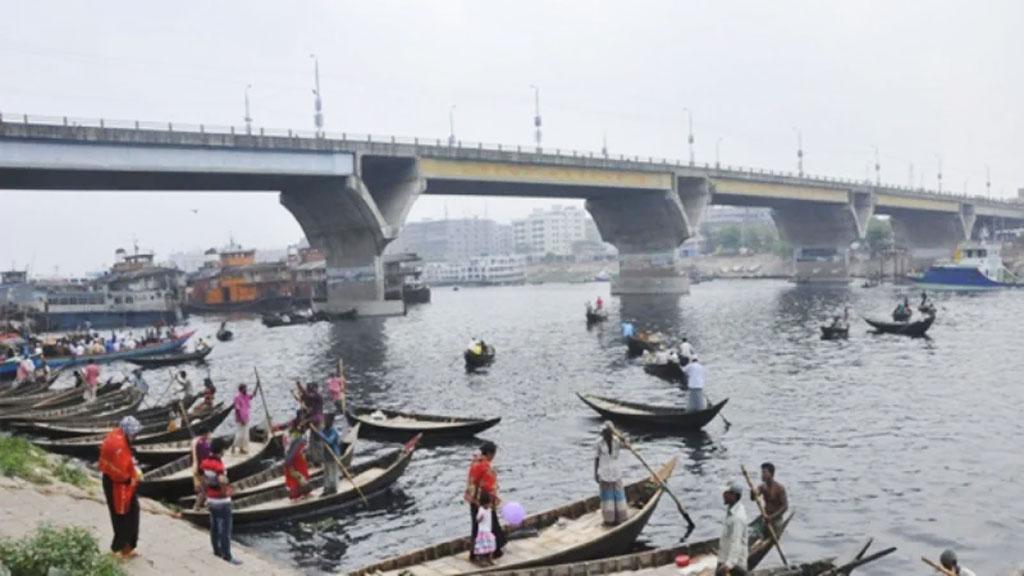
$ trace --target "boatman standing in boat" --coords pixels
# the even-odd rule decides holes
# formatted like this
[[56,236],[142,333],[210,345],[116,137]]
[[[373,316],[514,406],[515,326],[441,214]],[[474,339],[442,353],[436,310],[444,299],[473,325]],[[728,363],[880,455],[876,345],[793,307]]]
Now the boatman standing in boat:
[[735,479],[729,482],[724,489],[723,498],[726,508],[726,515],[719,543],[716,576],[744,576],[748,574],[747,567],[749,549],[748,530],[748,519],[746,511],[741,501],[743,490],[743,485],[739,480]]
[[957,555],[952,549],[947,549],[940,555],[940,562],[943,567],[957,575],[962,576],[975,576],[975,573],[971,570],[961,566],[958,561]]
[[100,377],[100,368],[94,360],[90,360],[84,370],[84,379],[86,387],[85,394],[85,398],[88,403],[96,399],[98,385]]
[[[761,468],[762,484],[757,487],[756,491],[751,494],[751,500],[756,501],[759,496],[764,498],[765,513],[777,535],[780,531],[780,527],[783,517],[788,509],[788,496],[785,487],[775,480],[775,466],[770,462],[763,462]],[[763,520],[755,525],[759,532],[758,536],[763,537],[764,527]]]
[[678,347],[678,354],[680,363],[683,367],[688,364],[690,360],[695,354],[694,350],[686,337],[683,337],[681,342]]
[[685,382],[688,387],[688,411],[694,412],[706,409],[706,400],[704,394],[704,389],[706,381],[705,370],[697,357],[693,356],[688,364],[682,369],[685,376]]
[[608,526],[615,526],[628,519],[628,507],[622,481],[622,475],[619,459],[621,448],[621,442],[615,433],[613,426],[610,422],[605,422],[601,431],[601,437],[597,444],[597,452],[594,463],[594,469],[595,481],[599,484],[602,515],[604,524]]
[[[472,524],[470,542],[476,542],[478,527],[477,513],[480,505],[480,495],[484,492],[489,494],[491,502],[492,518],[491,522],[496,544],[496,549],[490,558],[497,559],[503,555],[503,551],[507,538],[497,516],[497,511],[500,507],[501,503],[498,493],[498,483],[496,474],[492,466],[492,462],[496,454],[497,448],[493,442],[485,441],[481,446],[479,455],[474,458],[469,469],[464,499],[470,506],[470,512]],[[471,547],[470,556],[470,561],[476,560]]]
[[181,393],[182,401],[193,399],[194,387],[185,370],[179,371],[175,377],[175,382],[178,386]]

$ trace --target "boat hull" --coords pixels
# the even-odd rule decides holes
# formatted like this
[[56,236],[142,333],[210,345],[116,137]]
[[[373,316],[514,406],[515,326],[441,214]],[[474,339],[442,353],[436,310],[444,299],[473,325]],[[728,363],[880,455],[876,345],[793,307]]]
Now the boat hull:
[[932,266],[920,277],[915,279],[915,283],[932,289],[962,291],[981,291],[1012,287],[1013,285],[996,281],[984,275],[978,268],[962,266]]
[[443,421],[446,417],[405,414],[391,411],[381,411],[390,417],[397,415],[423,420],[424,427],[408,426],[388,426],[386,421],[377,421],[367,416],[374,410],[365,409],[356,411],[350,411],[346,416],[352,425],[360,424],[360,433],[363,438],[392,441],[406,441],[411,435],[422,434],[421,443],[432,443],[456,440],[468,439],[496,425],[501,421],[500,417],[491,419],[469,420],[452,422],[450,426],[440,427],[426,425],[431,421]]
[[[627,403],[599,397],[577,394],[580,399],[603,417],[625,427],[676,432],[694,432],[701,429],[713,420],[727,403],[728,398],[702,411],[690,412],[682,409]],[[617,404],[620,406],[611,406],[607,404]]]
[[[92,361],[101,364],[117,361],[169,353],[181,349],[195,331],[190,331],[175,339],[161,342],[148,346],[133,349],[94,355],[86,355],[75,357],[57,357],[47,358],[47,362],[51,369],[84,365]],[[7,361],[0,364],[0,378],[13,377],[17,370],[17,361]],[[38,357],[33,359],[38,368],[40,362]]]
[[877,333],[902,335],[910,337],[924,337],[927,332],[935,320],[935,316],[929,316],[922,320],[911,322],[889,322],[865,318],[865,321],[874,328]]

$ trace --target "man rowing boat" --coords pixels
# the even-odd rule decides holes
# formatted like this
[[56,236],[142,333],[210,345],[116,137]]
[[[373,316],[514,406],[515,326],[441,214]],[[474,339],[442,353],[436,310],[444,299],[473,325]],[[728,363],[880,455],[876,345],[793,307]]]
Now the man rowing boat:
[[[770,462],[765,462],[761,465],[762,483],[751,495],[751,500],[756,500],[759,495],[764,498],[765,513],[776,534],[781,532],[782,519],[788,509],[788,495],[783,485],[775,480],[775,466]],[[763,536],[765,519],[761,518],[755,527],[759,536]]]

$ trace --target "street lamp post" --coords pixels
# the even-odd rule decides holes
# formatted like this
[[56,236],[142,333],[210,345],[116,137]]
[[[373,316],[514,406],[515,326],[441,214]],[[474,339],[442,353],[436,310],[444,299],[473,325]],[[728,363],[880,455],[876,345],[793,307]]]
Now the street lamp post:
[[940,194],[943,190],[943,161],[941,155],[936,155],[938,165],[937,180],[937,190]]
[[874,166],[875,173],[876,177],[875,181],[876,187],[880,186],[880,164],[879,151],[878,147],[873,145],[875,161]]
[[449,147],[454,147],[456,140],[455,141],[454,122],[454,112],[456,108],[454,104],[450,106],[449,113],[449,125],[450,131],[448,141]]
[[804,174],[803,159],[804,154],[802,144],[802,134],[799,128],[794,126],[793,129],[796,132],[798,149],[797,147],[798,169],[798,173],[799,177],[803,177]]
[[986,197],[991,198],[991,186],[990,167],[987,163],[985,167],[986,169]]
[[689,156],[689,165],[694,167],[695,163],[694,140],[693,128],[692,113],[689,108],[684,108],[688,119],[688,134]]
[[602,138],[602,146],[601,150],[603,157],[608,158],[607,133],[603,131]]
[[314,69],[315,79],[313,93],[315,97],[314,104],[314,123],[317,135],[319,136],[323,135],[323,128],[324,124],[322,110],[321,89],[320,91],[318,57],[314,54],[310,54],[310,56],[314,61],[315,71]]
[[715,168],[720,170],[720,145],[722,141],[722,137],[718,137],[716,141],[715,148]]
[[252,86],[251,84],[246,86],[244,93],[245,113],[244,122],[245,120],[247,134],[251,134],[252,130],[252,118],[250,112],[250,105],[249,92]]
[[534,118],[535,136],[535,140],[538,153],[541,151],[542,143],[542,122],[539,99],[539,87],[535,85],[531,85],[531,87],[534,91],[535,101],[535,114]]

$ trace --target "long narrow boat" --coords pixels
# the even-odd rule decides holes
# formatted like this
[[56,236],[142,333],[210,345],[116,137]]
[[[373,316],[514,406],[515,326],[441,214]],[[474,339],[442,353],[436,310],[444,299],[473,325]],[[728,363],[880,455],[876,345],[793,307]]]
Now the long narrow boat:
[[126,359],[129,362],[137,365],[144,369],[148,369],[159,368],[192,362],[202,362],[212,351],[212,347],[206,347],[201,349],[190,352],[178,352]]
[[364,437],[400,441],[421,433],[425,442],[470,438],[477,434],[500,423],[501,417],[487,419],[417,414],[373,408],[349,409],[346,416],[352,424],[361,424]]
[[[26,422],[13,424],[11,428],[19,433],[36,437],[57,440],[106,433],[113,427],[119,424],[120,418],[100,418],[96,417],[84,420],[73,419],[44,422]],[[131,414],[143,425],[139,435],[149,435],[166,431],[170,414],[178,412],[176,404],[170,404],[163,406],[150,408]],[[214,407],[217,409],[190,412],[190,423],[193,428],[199,427],[208,416],[222,407]]]
[[644,371],[649,374],[671,382],[682,382],[683,376],[683,368],[680,363],[673,360],[668,360],[664,362],[650,362],[643,365]]
[[[715,537],[687,544],[581,562],[566,563],[514,570],[498,570],[488,573],[494,576],[533,576],[620,575],[635,574],[652,575],[668,574],[684,576],[701,576],[713,574],[716,566],[719,538]],[[757,538],[752,534],[749,538],[747,570],[754,570],[772,549],[770,538]],[[676,559],[680,556],[688,556],[689,566],[677,569]],[[781,539],[792,517],[792,513],[781,525],[777,535]],[[829,561],[808,566],[832,566]],[[750,523],[751,529],[760,522],[758,518]]]
[[[56,390],[48,390],[31,395],[10,397],[0,400],[0,411],[5,413],[14,410],[39,409],[47,407],[52,408],[62,407],[84,400],[84,388],[80,386]],[[109,382],[97,388],[97,397],[101,397],[110,392],[117,390],[123,382]]]
[[578,394],[576,395],[586,404],[605,418],[625,426],[686,432],[699,430],[713,420],[728,402],[728,398],[701,411],[692,412],[684,408],[651,405],[617,400],[591,395]]
[[0,424],[9,426],[17,422],[40,421],[55,421],[78,417],[90,417],[100,415],[111,417],[127,414],[134,411],[142,402],[144,395],[135,388],[129,388],[124,390],[117,390],[90,402],[80,400],[75,404],[56,408],[50,407],[39,409],[19,410],[6,412],[0,416]]
[[[125,349],[113,352],[91,355],[50,357],[46,359],[48,364],[51,368],[57,368],[84,365],[92,361],[102,364],[122,360],[172,352],[181,348],[194,333],[194,331],[189,331],[175,338],[132,349]],[[17,362],[11,361],[0,362],[0,378],[11,377],[17,372]],[[39,359],[34,358],[38,368]]]
[[866,318],[863,319],[873,327],[876,332],[909,336],[910,337],[923,337],[931,326],[935,319],[935,314],[927,315],[923,320],[908,322],[891,322]]
[[[482,566],[469,561],[468,554],[473,544],[468,536],[458,538],[376,563],[350,572],[351,576],[386,575],[419,576],[436,576],[480,573],[585,561],[606,556],[628,552],[654,512],[662,493],[661,484],[647,478],[624,487],[631,514],[627,520],[613,527],[603,526],[599,495],[583,499],[564,506],[529,516],[524,519],[520,531],[536,531],[536,536],[509,540],[500,559],[496,559],[493,566]],[[674,458],[657,472],[662,481],[667,480],[675,468],[678,459]]]
[[849,324],[843,324],[838,326],[826,325],[821,325],[820,327],[822,334],[822,340],[843,340],[848,339],[849,333]]
[[496,356],[496,351],[494,347],[490,345],[485,345],[485,348],[480,355],[468,350],[464,351],[464,359],[467,371],[492,365],[495,360]]
[[[281,461],[260,472],[239,478],[229,477],[231,485],[233,498],[239,498],[259,494],[278,489],[285,486],[284,475],[284,463]],[[355,452],[359,434],[359,423],[346,433],[346,441],[342,445],[342,454],[339,459],[346,468],[350,467]],[[323,471],[322,466],[312,466],[310,470],[310,480],[316,482],[322,477]],[[179,500],[180,505],[185,508],[192,508],[195,503],[195,496],[188,496]]]
[[[168,431],[154,434],[137,436],[133,442],[137,457],[141,463],[153,463],[144,459],[145,446],[155,444],[180,441],[190,438],[191,434],[200,434],[207,431],[215,430],[227,417],[234,406],[227,406],[210,415],[199,424],[192,427],[191,432],[184,426],[173,431]],[[78,437],[60,440],[40,440],[33,442],[39,447],[50,452],[75,457],[89,461],[94,461],[98,459],[99,447],[107,434],[103,433],[92,436]]]
[[664,343],[663,339],[659,337],[652,337],[647,339],[643,339],[637,336],[626,336],[628,356],[638,356],[642,355],[644,351],[656,352]]
[[[169,501],[173,501],[194,491],[191,453],[185,456],[146,473],[139,485],[139,495]],[[223,459],[228,477],[237,476],[243,477],[258,472],[266,467],[266,462],[284,454],[280,435],[273,435],[265,442],[252,446],[256,449],[248,454],[224,452]]]
[[[314,489],[304,498],[293,500],[288,497],[287,489],[283,487],[232,500],[233,510],[233,522],[235,527],[253,527],[279,523],[284,520],[294,520],[318,517],[360,502],[363,496],[369,498],[388,490],[406,470],[420,438],[418,434],[401,448],[374,459],[357,463],[348,470],[355,484],[345,477],[340,478],[336,493],[328,495],[323,494],[322,480],[313,481]],[[182,517],[199,525],[208,526],[210,517],[206,511],[183,510]]]

